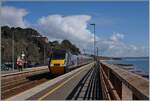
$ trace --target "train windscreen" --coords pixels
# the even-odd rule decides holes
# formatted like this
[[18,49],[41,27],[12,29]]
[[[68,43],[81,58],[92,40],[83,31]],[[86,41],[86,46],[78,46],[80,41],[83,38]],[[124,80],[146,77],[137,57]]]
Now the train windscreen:
[[52,59],[64,59],[65,57],[65,52],[60,52],[62,51],[58,52],[60,51],[55,52],[55,50],[52,55]]

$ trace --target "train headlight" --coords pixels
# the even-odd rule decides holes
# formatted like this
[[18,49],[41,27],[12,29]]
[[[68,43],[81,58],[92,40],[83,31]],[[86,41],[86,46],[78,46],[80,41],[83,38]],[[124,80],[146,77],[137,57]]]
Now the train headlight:
[[54,66],[54,64],[50,64],[50,66]]
[[64,64],[60,64],[60,66],[64,66]]

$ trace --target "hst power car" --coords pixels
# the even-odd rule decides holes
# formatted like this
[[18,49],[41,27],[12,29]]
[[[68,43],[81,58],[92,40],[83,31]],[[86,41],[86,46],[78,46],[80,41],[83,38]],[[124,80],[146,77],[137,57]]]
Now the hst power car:
[[65,50],[52,50],[51,55],[49,58],[49,61],[48,66],[51,74],[63,74],[80,65],[86,64],[92,61],[93,59],[93,58],[88,56],[82,55],[74,55],[70,53],[72,52]]

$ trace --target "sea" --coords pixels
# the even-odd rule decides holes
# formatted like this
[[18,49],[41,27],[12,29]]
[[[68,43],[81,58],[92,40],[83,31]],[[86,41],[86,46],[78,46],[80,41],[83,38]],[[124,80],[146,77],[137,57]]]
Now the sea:
[[107,63],[114,64],[132,64],[134,68],[135,71],[140,71],[144,74],[149,75],[149,57],[125,57],[127,58],[122,58],[117,60],[113,60],[107,61]]

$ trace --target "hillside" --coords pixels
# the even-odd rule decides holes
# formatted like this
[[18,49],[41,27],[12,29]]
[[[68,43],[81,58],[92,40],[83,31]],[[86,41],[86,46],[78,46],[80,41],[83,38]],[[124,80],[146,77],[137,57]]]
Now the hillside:
[[50,41],[48,41],[47,37],[43,37],[42,34],[35,30],[31,28],[26,28],[24,29],[19,27],[15,28],[13,27],[11,28],[7,26],[2,26],[1,29],[1,47],[2,63],[11,62],[12,62],[12,45],[13,47],[12,40],[14,36],[14,49],[15,61],[17,57],[17,56],[21,55],[24,52],[26,56],[26,60],[29,62],[34,63],[43,64],[47,62],[47,59],[50,53],[50,51],[52,48],[55,49],[64,49],[69,50],[74,54],[79,54],[80,52],[79,48],[78,48],[74,45],[68,40],[63,40],[60,44],[57,40],[52,42]]

